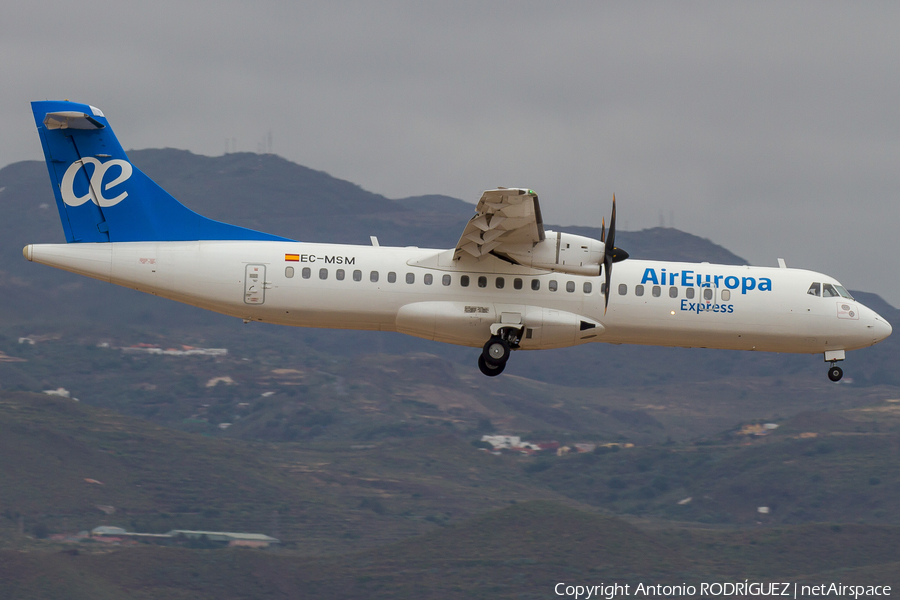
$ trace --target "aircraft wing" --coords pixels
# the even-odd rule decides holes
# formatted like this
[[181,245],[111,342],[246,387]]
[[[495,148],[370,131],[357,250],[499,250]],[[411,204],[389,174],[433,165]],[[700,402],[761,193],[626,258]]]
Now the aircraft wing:
[[476,214],[467,224],[454,252],[454,259],[479,259],[495,251],[503,253],[509,250],[521,250],[523,246],[530,247],[546,239],[537,194],[532,190],[513,188],[499,188],[484,192],[476,207]]

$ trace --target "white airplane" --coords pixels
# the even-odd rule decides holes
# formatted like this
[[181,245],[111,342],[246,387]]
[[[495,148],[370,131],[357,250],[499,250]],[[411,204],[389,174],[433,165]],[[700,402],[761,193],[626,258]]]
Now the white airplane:
[[243,319],[294,326],[388,331],[482,349],[477,362],[485,376],[500,375],[512,351],[565,347],[592,342],[823,354],[831,381],[840,381],[846,351],[875,344],[892,334],[890,323],[857,301],[833,278],[816,272],[787,268],[780,258],[778,268],[634,260],[615,246],[615,199],[608,233],[599,240],[544,229],[537,195],[532,190],[500,188],[484,192],[455,249],[380,247],[373,236],[371,246],[305,243],[210,220],[187,209],[131,164],[100,109],[65,100],[31,103],[68,244],[33,244],[23,248],[25,259]]

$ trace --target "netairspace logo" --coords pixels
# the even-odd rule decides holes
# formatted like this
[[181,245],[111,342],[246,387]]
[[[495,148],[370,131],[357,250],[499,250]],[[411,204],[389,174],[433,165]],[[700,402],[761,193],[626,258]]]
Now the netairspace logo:
[[[129,162],[119,159],[113,159],[103,163],[92,157],[85,157],[71,164],[66,171],[62,179],[60,187],[63,201],[68,206],[77,207],[90,200],[100,207],[108,207],[116,205],[127,197],[128,193],[124,192],[112,198],[106,198],[103,193],[128,180],[132,176],[133,168]],[[93,165],[93,172],[90,176],[87,192],[84,196],[77,196],[74,190],[75,179],[79,171],[84,167],[87,176],[87,165]],[[118,167],[119,175],[103,187],[103,181],[107,171],[112,167]]]
[[704,583],[697,585],[684,584],[669,585],[640,583],[636,585],[628,584],[574,585],[561,582],[554,586],[555,595],[581,600],[603,599],[610,600],[619,597],[657,597],[702,596],[706,597],[755,596],[764,596],[798,598],[831,596],[853,598],[886,597],[891,595],[892,586],[874,585],[846,585],[839,583],[812,585],[787,582],[752,582],[748,579],[742,582]]

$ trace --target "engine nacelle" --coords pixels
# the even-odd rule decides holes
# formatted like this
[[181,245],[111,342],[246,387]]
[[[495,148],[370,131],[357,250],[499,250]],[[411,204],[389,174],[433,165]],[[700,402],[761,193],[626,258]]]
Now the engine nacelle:
[[598,240],[583,236],[559,232],[547,231],[545,239],[534,245],[523,246],[507,250],[504,254],[519,264],[530,267],[578,275],[595,276],[600,275],[600,268],[604,259],[604,244]]

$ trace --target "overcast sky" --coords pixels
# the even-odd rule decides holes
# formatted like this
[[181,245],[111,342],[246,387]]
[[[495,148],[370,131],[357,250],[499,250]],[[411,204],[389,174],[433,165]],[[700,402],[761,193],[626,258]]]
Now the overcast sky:
[[125,148],[174,147],[215,156],[229,149],[258,151],[271,130],[274,153],[393,198],[436,193],[476,202],[483,190],[498,186],[533,188],[540,195],[545,222],[598,225],[616,193],[621,228],[635,230],[662,224],[707,237],[757,264],[774,265],[781,256],[791,265],[830,273],[851,288],[876,292],[900,307],[896,230],[900,213],[900,3],[755,2],[653,3],[631,2],[365,2],[107,2],[83,1],[7,3],[0,16],[0,100],[4,114],[0,164],[42,157],[29,106],[31,100],[68,98],[101,107]]

